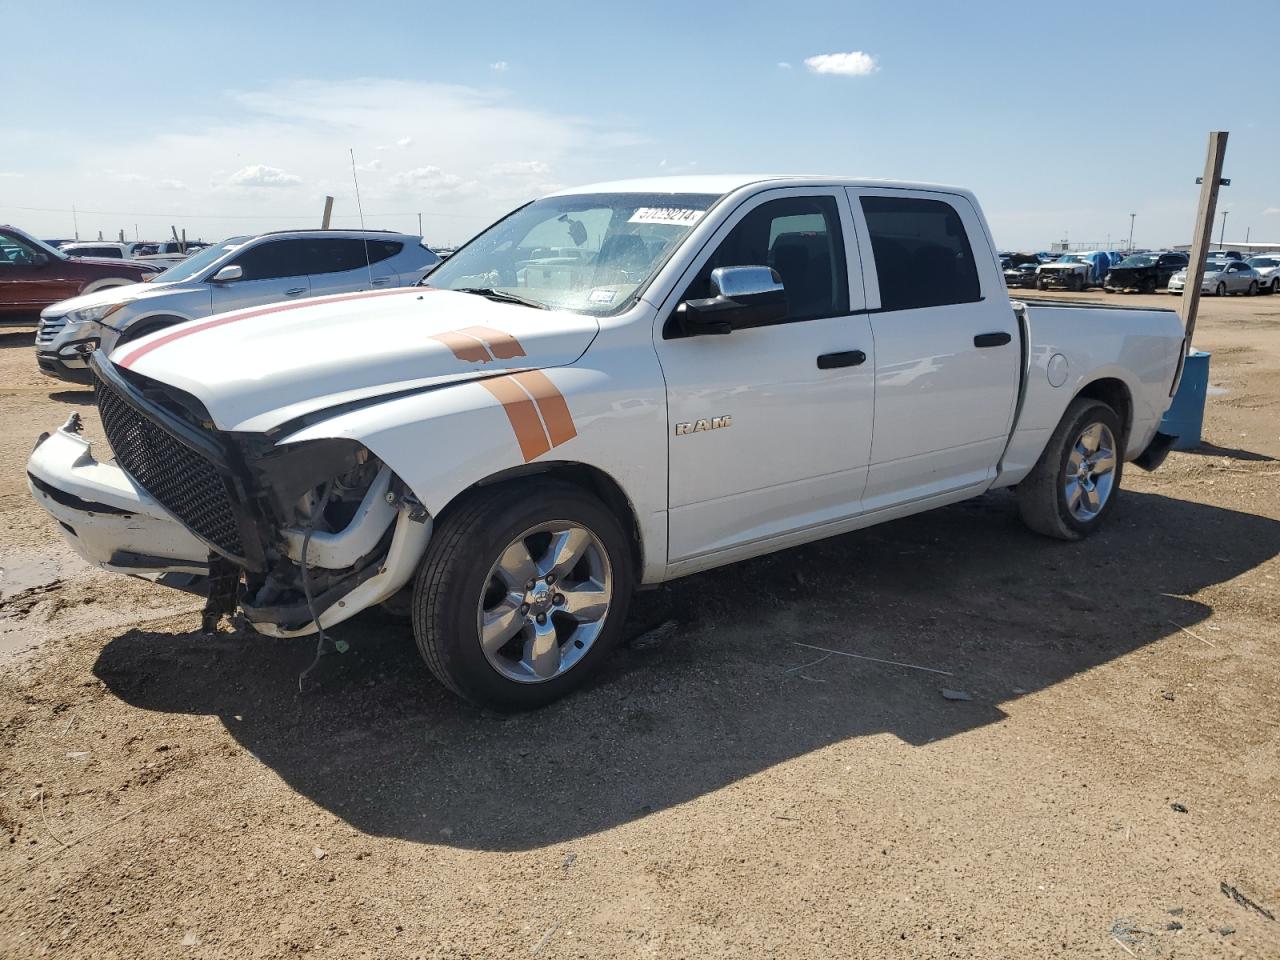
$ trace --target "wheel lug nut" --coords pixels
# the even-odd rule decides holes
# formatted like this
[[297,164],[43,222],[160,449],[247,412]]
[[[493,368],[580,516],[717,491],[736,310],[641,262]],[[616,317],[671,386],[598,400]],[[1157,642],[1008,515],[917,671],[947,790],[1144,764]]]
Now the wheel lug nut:
[[562,605],[564,602],[564,598],[562,594],[556,593],[553,598],[553,603],[556,605]]
[[554,574],[550,574],[545,578],[547,584],[550,585],[554,583],[556,578]]
[[526,585],[526,589],[529,591],[533,590],[535,586],[535,580],[529,580]]
[[528,603],[522,603],[519,609],[520,613],[525,614],[529,611],[530,608]]
[[539,614],[536,619],[539,625],[545,625],[547,618],[545,614]]

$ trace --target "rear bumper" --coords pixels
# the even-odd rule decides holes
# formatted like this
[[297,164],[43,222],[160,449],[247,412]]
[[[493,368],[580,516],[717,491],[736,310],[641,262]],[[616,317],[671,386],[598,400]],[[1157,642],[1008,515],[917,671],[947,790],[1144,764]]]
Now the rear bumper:
[[73,415],[64,426],[40,439],[27,464],[28,485],[35,500],[58,522],[72,548],[87,561],[109,571],[130,574],[176,586],[190,586],[193,581],[208,574],[208,549],[117,466],[98,462],[92,455],[92,445],[79,435],[78,415]]

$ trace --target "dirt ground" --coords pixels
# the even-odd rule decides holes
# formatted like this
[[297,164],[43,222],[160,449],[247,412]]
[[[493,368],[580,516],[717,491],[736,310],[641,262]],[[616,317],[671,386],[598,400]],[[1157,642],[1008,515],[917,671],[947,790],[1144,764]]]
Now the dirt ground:
[[[403,622],[369,614],[341,630],[351,652],[323,660],[314,689],[297,692],[313,643],[198,632],[197,600],[79,564],[26,492],[22,466],[36,436],[79,409],[91,436],[101,436],[88,392],[63,388],[36,373],[28,331],[0,331],[0,647],[0,955],[7,957],[772,957],[803,958],[1280,957],[1280,298],[1205,300],[1197,344],[1213,354],[1205,446],[1148,475],[1131,467],[1109,528],[1073,546],[1029,535],[1005,493],[688,579],[637,598],[633,636],[672,619],[679,627],[623,650],[591,688],[538,713],[507,718],[478,711],[445,694],[426,672]],[[798,642],[926,667],[939,673],[814,652]],[[1169,307],[1166,296],[1125,298]]]

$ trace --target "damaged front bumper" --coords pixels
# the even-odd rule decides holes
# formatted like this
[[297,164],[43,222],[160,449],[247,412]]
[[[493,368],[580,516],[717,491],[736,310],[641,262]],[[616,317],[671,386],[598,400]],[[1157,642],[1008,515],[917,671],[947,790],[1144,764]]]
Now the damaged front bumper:
[[117,466],[95,460],[91,443],[80,436],[80,416],[74,412],[56,432],[42,436],[27,462],[28,485],[35,500],[57,520],[72,548],[87,561],[108,571],[134,575],[183,589],[198,589],[209,573],[208,548]]

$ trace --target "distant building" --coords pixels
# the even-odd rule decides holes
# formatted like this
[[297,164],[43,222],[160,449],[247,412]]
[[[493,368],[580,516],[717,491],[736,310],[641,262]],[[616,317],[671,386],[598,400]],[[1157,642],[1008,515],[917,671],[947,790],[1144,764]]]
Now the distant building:
[[[1228,241],[1221,242],[1211,241],[1209,248],[1210,252],[1218,250],[1231,250],[1243,253],[1259,253],[1275,251],[1280,251],[1280,240],[1273,242],[1264,242],[1252,241],[1248,242]],[[1179,244],[1170,248],[1176,251],[1191,251],[1192,244]]]

